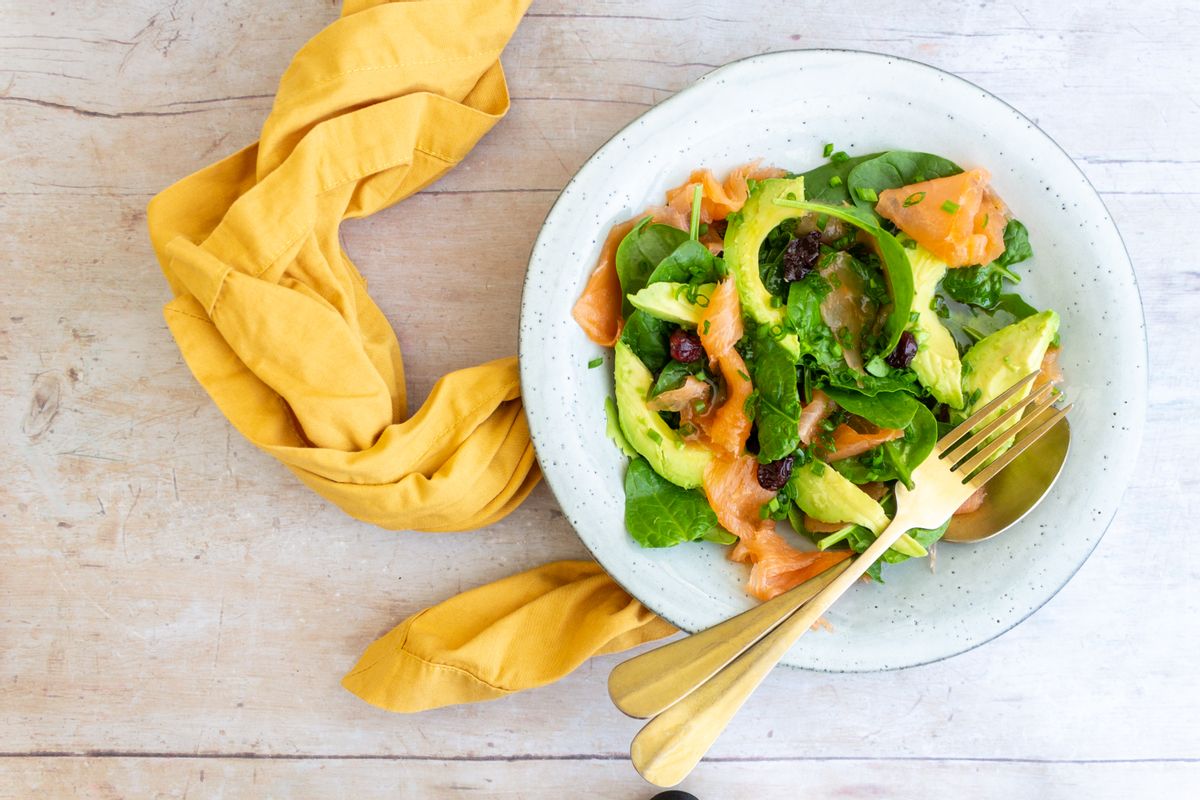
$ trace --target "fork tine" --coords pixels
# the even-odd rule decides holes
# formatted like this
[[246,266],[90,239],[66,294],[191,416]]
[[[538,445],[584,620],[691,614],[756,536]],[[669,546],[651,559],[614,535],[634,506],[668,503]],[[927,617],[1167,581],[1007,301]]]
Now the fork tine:
[[987,464],[990,459],[1005,448],[1005,444],[1023,430],[1040,425],[1046,418],[1046,410],[1051,408],[1055,398],[1051,396],[1044,399],[1040,405],[1030,407],[1024,416],[990,442],[983,444],[985,438],[978,436],[972,437],[970,441],[981,447],[977,453],[962,464],[958,468],[965,476]]
[[981,487],[1030,447],[1065,417],[1074,405],[1068,405],[1063,408],[1054,410],[1048,420],[1022,438],[1000,457],[973,477],[965,481],[975,488]]
[[1047,383],[1026,397],[950,451],[941,457],[952,465],[964,459],[970,452],[1004,424],[1018,415],[1027,407],[1042,400],[1053,388],[1053,384]]
[[965,436],[986,417],[1001,407],[1003,403],[1019,392],[1022,388],[1039,374],[1040,370],[1031,373],[1022,378],[993,400],[973,414],[949,433],[942,437],[937,443],[939,450],[943,452]]

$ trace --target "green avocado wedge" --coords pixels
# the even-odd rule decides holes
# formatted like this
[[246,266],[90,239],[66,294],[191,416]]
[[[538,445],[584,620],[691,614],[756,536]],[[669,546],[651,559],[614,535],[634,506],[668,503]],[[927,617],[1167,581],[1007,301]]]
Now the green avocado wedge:
[[[1058,333],[1059,317],[1053,310],[1046,310],[1007,326],[977,342],[963,357],[963,383],[967,406],[962,413],[963,419],[993,400],[1021,378],[1039,369],[1047,350]],[[1030,390],[1029,385],[981,423],[980,427],[995,418],[1027,396]],[[999,429],[989,440],[995,440],[1018,420],[1013,419]]]
[[[824,463],[814,461],[796,469],[789,480],[791,494],[799,508],[815,519],[830,523],[845,522],[862,526],[877,535],[887,527],[890,521],[882,506],[852,482]],[[912,557],[923,557],[928,553],[918,542],[906,533],[890,548]]]
[[685,441],[647,403],[654,376],[623,341],[618,341],[615,347],[615,392],[620,426],[629,444],[642,455],[657,473],[676,485],[686,489],[698,488],[702,483],[705,468],[712,458],[711,452],[699,443]]
[[[759,256],[763,241],[778,225],[788,219],[803,216],[802,212],[776,204],[775,200],[791,198],[798,200],[804,198],[804,179],[799,177],[790,179],[782,178],[764,180],[756,185],[740,212],[730,217],[724,240],[724,256],[727,269],[735,281],[743,313],[759,324],[769,329],[775,326],[787,330],[787,308],[771,304],[773,296],[763,283],[760,271]],[[793,359],[798,359],[800,354],[798,339],[794,332],[786,332],[778,342]]]
[[688,284],[668,282],[659,282],[650,284],[629,298],[630,303],[636,308],[652,315],[657,318],[680,325],[695,328],[699,323],[715,288],[715,284],[704,284],[693,287]]
[[920,382],[938,401],[956,409],[962,409],[964,402],[962,383],[962,365],[953,336],[943,324],[931,305],[937,287],[947,271],[947,265],[918,245],[908,252],[914,283],[913,308],[917,316],[911,327],[918,344],[918,350],[910,366]]

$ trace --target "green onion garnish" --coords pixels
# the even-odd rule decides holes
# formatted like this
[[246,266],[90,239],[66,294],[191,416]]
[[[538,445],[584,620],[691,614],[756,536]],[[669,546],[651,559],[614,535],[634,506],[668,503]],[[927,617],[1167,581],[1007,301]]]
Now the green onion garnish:
[[985,231],[988,225],[990,214],[985,214],[982,219],[982,222],[980,228],[981,231]]
[[603,357],[598,357],[589,361],[587,365],[589,369],[593,369],[602,365],[604,361]]
[[920,192],[916,192],[906,197],[903,203],[903,207],[909,207],[917,204],[924,200],[927,192],[922,191]]
[[829,215],[825,213],[820,213],[817,217],[816,223],[819,230],[824,231],[829,219]]
[[960,209],[960,205],[952,200],[945,200],[941,205],[942,210],[948,213],[955,213]]
[[861,200],[868,202],[877,202],[879,198],[875,190],[867,187],[856,187],[856,193]]
[[844,151],[836,151],[830,157],[832,163],[837,164],[843,163],[849,160],[848,154]]
[[693,403],[693,407],[696,413],[704,413],[707,409],[707,404],[702,401],[696,401]]
[[812,471],[815,476],[819,477],[823,475],[825,471],[825,464],[820,461],[814,461],[812,465]]
[[828,184],[832,187],[837,187],[843,185],[843,180],[840,176],[834,175],[836,176],[831,177]]
[[738,374],[743,380],[748,382],[751,380],[750,376],[739,369]]
[[699,233],[701,202],[703,190],[702,184],[697,183],[694,188],[693,197],[690,226],[690,239],[694,241],[698,239]]
[[653,441],[657,444],[661,444],[662,438],[660,434],[655,431],[651,430],[647,432],[647,437]]
[[710,320],[704,320],[703,329],[703,333],[707,335],[710,329]]
[[829,158],[834,150],[834,143],[825,143],[823,150],[823,157]]

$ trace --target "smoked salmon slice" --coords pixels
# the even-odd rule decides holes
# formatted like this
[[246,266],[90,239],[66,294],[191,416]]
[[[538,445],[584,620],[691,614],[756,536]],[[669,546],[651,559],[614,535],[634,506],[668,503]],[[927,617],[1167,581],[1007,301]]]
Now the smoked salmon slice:
[[827,454],[821,454],[826,462],[831,462],[859,455],[873,449],[886,442],[895,440],[903,437],[904,431],[900,429],[879,429],[867,432],[858,431],[846,424],[839,424],[833,432],[833,440],[834,450]]
[[725,278],[714,290],[699,322],[698,329],[701,342],[710,359],[710,363],[720,371],[725,383],[725,398],[706,427],[706,432],[715,449],[730,459],[740,456],[751,431],[752,423],[745,409],[745,404],[753,389],[747,368],[741,355],[733,348],[744,332],[739,299],[735,283],[731,278]]
[[706,468],[704,478],[704,490],[722,526],[740,538],[730,555],[731,560],[751,564],[751,572],[747,588],[750,594],[761,600],[767,600],[805,581],[851,555],[850,551],[798,551],[776,532],[774,520],[761,518],[760,509],[775,496],[775,492],[764,489],[757,482],[757,458],[747,455],[734,459],[714,458]]
[[572,316],[591,340],[600,346],[613,347],[620,336],[623,324],[621,311],[623,298],[615,261],[617,249],[624,238],[636,225],[637,219],[632,219],[614,226],[605,241],[596,267],[591,275],[583,292],[572,309]]
[[875,210],[952,268],[989,263],[1004,252],[1004,231],[1008,217],[1007,209],[990,188],[988,171],[981,168],[881,192]]
[[705,223],[726,219],[730,215],[740,210],[749,196],[748,180],[761,180],[787,175],[786,171],[771,167],[759,167],[759,161],[754,161],[732,169],[723,183],[717,180],[711,170],[705,169],[693,171],[686,182],[667,192],[667,205],[690,219],[695,185],[700,185],[702,189],[700,220]]

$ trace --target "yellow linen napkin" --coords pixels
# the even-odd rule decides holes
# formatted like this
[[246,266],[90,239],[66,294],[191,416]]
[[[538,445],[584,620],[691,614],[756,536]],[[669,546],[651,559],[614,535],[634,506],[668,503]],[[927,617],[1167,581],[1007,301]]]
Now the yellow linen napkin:
[[[191,371],[238,431],[352,516],[387,528],[446,531],[484,527],[511,512],[537,483],[538,475],[520,402],[516,360],[511,357],[443,376],[418,412],[408,415],[400,350],[396,336],[337,239],[340,221],[373,213],[426,187],[459,162],[508,109],[510,99],[498,58],[530,0],[346,0],[341,17],[300,49],[286,72],[258,143],[178,182],[153,199],[147,212],[152,244],[175,297],[164,309],[167,322]],[[486,698],[475,684],[446,682],[446,669],[457,669],[502,693],[545,683],[566,673],[589,655],[655,638],[670,632],[591,564],[554,564],[474,591],[413,618],[372,646],[346,685],[369,701],[402,711]]]

